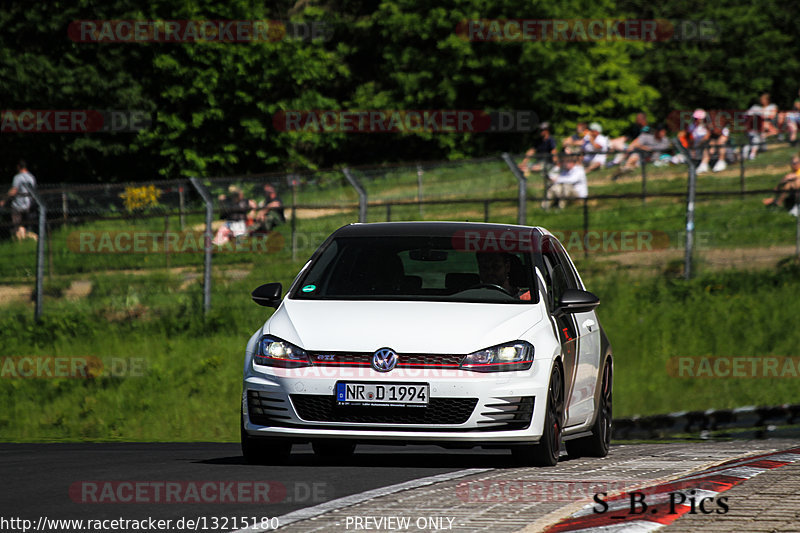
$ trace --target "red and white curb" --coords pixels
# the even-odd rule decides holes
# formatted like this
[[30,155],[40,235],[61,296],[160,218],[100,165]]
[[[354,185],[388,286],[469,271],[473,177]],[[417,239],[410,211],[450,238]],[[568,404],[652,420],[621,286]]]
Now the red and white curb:
[[[787,450],[728,461],[717,466],[664,483],[602,498],[608,506],[605,510],[601,504],[593,501],[567,518],[545,530],[545,533],[578,532],[638,533],[655,531],[673,522],[690,511],[716,513],[721,510],[717,496],[746,480],[766,471],[800,461],[800,447]],[[635,500],[643,498],[646,508],[640,503],[632,503],[632,493],[642,493]],[[702,510],[698,507],[705,497],[709,505]]]

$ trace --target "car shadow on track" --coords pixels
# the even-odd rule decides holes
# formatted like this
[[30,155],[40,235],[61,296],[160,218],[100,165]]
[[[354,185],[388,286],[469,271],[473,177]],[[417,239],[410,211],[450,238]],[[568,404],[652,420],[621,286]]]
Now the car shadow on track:
[[[479,449],[461,450],[443,450],[439,451],[435,448],[427,448],[423,450],[400,447],[370,447],[358,448],[352,456],[344,458],[324,458],[314,455],[310,447],[299,447],[287,458],[271,466],[302,467],[339,466],[370,468],[376,467],[415,468],[425,467],[436,468],[494,468],[503,469],[522,468],[514,460],[507,450],[483,450]],[[201,464],[230,466],[235,465],[250,466],[242,456],[227,456],[194,461]],[[562,455],[559,462],[571,460],[568,456]]]

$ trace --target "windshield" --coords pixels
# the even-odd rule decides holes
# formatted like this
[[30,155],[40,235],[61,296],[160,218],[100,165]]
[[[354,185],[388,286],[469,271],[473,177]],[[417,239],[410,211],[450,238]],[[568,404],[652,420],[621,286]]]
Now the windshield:
[[527,304],[536,303],[539,297],[531,278],[532,269],[530,252],[473,251],[463,250],[452,238],[423,236],[383,237],[342,237],[333,239],[311,265],[290,297],[295,299],[312,300],[408,300]]

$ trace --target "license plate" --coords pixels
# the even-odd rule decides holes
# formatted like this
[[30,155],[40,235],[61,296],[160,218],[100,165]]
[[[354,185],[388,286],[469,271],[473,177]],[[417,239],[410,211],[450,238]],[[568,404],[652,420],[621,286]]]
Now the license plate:
[[417,406],[422,407],[427,406],[429,398],[429,384],[383,383],[357,383],[339,382],[336,386],[336,397],[338,405],[357,406]]

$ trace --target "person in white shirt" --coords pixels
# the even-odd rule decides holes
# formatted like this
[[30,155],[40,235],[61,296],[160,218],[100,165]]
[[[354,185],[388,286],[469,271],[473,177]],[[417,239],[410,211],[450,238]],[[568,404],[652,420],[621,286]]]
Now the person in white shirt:
[[765,142],[767,138],[778,134],[777,123],[778,110],[775,104],[770,103],[770,96],[768,92],[763,92],[759,97],[759,101],[748,110],[748,115],[752,116],[752,128],[748,131],[748,135],[751,145],[748,156],[750,160],[755,158],[761,143]]
[[608,149],[609,151],[609,140],[607,136],[602,135],[602,127],[598,122],[592,122],[589,127],[589,142],[585,149],[587,152],[595,152],[596,155],[589,154],[584,157],[584,163],[586,166],[586,172],[590,172],[594,170],[602,169],[605,165]]
[[563,209],[569,200],[588,197],[588,187],[586,175],[583,166],[578,163],[576,156],[564,155],[559,156],[559,166],[553,169],[549,176],[551,184],[547,191],[545,200],[542,204],[543,209],[548,209],[555,200],[559,208]]
[[[25,185],[31,189],[34,189],[36,185],[35,177],[27,170],[25,161],[20,160],[17,165],[17,174],[13,177],[12,186],[7,193],[7,197],[11,199],[12,224],[14,228],[14,234],[17,239],[22,240],[26,238],[31,238],[35,240],[39,237],[35,233],[27,231],[25,225],[25,218],[32,206],[32,200],[30,196],[23,185]],[[0,206],[5,205],[5,200],[1,200]]]

